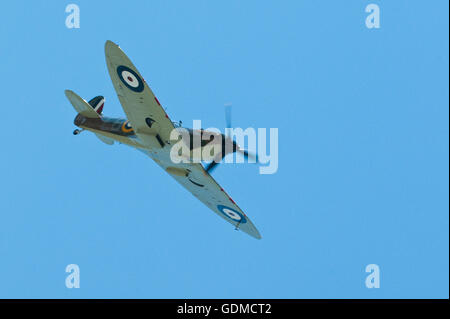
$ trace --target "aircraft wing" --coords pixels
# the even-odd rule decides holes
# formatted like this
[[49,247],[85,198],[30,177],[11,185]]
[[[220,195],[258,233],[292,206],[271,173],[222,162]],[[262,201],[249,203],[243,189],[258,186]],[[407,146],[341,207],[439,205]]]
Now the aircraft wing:
[[113,42],[107,41],[105,45],[105,53],[108,70],[115,89],[122,106],[134,130],[138,136],[146,145],[151,146],[159,145],[163,147],[165,142],[170,140],[170,134],[174,126],[148,85],[130,60],[120,48]]
[[251,221],[228,195],[203,167],[200,163],[186,163],[174,164],[170,158],[170,152],[164,145],[170,141],[170,134],[175,127],[140,74],[130,60],[118,46],[111,41],[107,41],[105,45],[105,52],[107,65],[113,84],[123,108],[136,134],[151,151],[140,149],[154,160],[184,187],[218,215],[239,229],[260,240],[261,235]]
[[254,238],[261,239],[261,235],[250,219],[224,190],[204,168],[200,163],[181,163],[176,165],[176,169],[189,171],[188,177],[182,174],[178,174],[172,170],[174,165],[164,153],[156,154],[147,150],[139,149],[150,157],[176,180],[180,184],[219,216],[234,226],[238,229],[243,231]]

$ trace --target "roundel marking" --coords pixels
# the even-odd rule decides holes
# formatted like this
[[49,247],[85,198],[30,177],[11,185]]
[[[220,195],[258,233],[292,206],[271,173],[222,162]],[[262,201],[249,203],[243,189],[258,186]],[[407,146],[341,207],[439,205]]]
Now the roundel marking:
[[233,221],[238,222],[242,224],[247,222],[246,218],[239,212],[229,207],[222,205],[218,205],[217,207],[220,212],[228,219],[230,219]]
[[132,129],[130,122],[129,121],[125,121],[122,126],[122,131],[126,133],[129,133],[133,131],[133,127]]
[[136,72],[131,69],[128,67],[122,65],[117,67],[117,73],[120,80],[124,83],[126,87],[135,92],[142,92],[144,89],[144,85],[143,81]]

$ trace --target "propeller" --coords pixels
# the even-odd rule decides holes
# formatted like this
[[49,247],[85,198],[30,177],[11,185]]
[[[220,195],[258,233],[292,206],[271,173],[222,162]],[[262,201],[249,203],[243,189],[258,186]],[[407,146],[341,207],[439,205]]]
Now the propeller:
[[231,108],[232,104],[231,103],[227,103],[226,105],[225,103],[225,112],[226,128],[230,128],[232,127],[231,120]]
[[[229,130],[227,129],[232,128],[231,103],[227,103],[226,105],[225,103],[225,113],[226,129],[224,137],[225,137],[222,141],[222,156],[219,162],[213,161],[205,168],[208,173],[212,172],[226,155],[225,150],[225,138],[228,137]],[[257,164],[258,158],[256,154],[249,153],[248,151],[240,149],[236,142],[233,139],[233,152],[236,152],[242,154],[245,158],[254,160]]]
[[256,154],[251,153],[247,152],[249,151],[243,150],[238,149],[237,152],[243,155],[245,158],[254,160],[257,164],[258,161],[258,158]]

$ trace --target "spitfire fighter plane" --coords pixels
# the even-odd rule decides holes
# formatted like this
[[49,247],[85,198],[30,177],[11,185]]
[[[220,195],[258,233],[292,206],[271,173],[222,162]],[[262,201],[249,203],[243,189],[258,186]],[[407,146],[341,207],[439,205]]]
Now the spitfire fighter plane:
[[[127,119],[120,119],[105,117],[102,112],[106,100],[102,96],[98,96],[87,102],[72,91],[66,89],[65,94],[78,114],[73,123],[80,128],[74,131],[75,136],[85,130],[93,132],[104,143],[111,145],[117,142],[131,146],[143,152],[151,158],[178,182],[208,207],[218,215],[239,229],[260,240],[261,235],[251,221],[219,184],[213,178],[210,173],[227,153],[239,152],[248,158],[252,156],[241,148],[229,137],[223,135],[221,157],[214,159],[205,169],[200,162],[174,163],[169,155],[172,144],[170,137],[172,131],[182,126],[171,121],[171,120],[150,88],[130,60],[114,42],[107,41],[105,45],[106,62],[110,76]],[[203,134],[202,130],[198,131],[187,129],[190,134]],[[202,147],[209,142],[202,141]]]

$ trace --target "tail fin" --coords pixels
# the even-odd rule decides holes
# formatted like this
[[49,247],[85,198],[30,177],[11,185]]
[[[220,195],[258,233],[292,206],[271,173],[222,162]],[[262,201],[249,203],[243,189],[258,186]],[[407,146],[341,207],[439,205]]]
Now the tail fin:
[[88,102],[96,112],[100,115],[102,114],[103,106],[104,108],[105,98],[102,96],[99,96],[95,97]]

